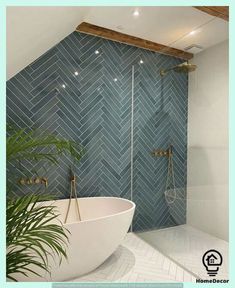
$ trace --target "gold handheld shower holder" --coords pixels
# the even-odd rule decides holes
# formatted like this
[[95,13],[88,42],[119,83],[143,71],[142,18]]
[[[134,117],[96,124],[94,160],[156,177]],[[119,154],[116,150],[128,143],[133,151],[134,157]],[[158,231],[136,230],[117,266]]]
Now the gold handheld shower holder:
[[169,157],[173,155],[172,149],[173,147],[171,144],[170,146],[167,150],[157,149],[156,149],[151,152],[152,156],[157,157],[163,157],[161,156]]

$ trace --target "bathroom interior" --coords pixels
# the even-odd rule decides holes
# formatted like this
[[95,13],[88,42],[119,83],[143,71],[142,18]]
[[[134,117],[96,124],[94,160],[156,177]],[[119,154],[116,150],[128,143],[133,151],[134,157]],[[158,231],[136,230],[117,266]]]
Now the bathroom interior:
[[[9,6],[6,11],[7,61],[7,81],[6,86],[7,108],[7,177],[7,236],[9,240],[7,250],[7,281],[124,282],[194,282],[198,279],[229,279],[229,263],[228,132],[228,91],[229,9],[224,6],[116,6],[63,7],[23,6]],[[208,275],[208,267],[202,260],[204,253],[211,249],[218,250],[224,259],[216,275]],[[33,234],[43,230],[47,217],[54,226],[45,236]],[[47,235],[55,235],[55,246],[47,244]],[[25,259],[28,266],[11,259],[15,254],[17,259]],[[38,223],[27,224],[33,216],[38,217]],[[47,208],[45,219],[36,215]],[[59,212],[53,220],[51,206]],[[20,255],[19,247],[28,251],[27,255]],[[16,214],[22,206],[25,210]],[[25,213],[30,216],[23,220]],[[64,250],[68,259],[62,255]]]

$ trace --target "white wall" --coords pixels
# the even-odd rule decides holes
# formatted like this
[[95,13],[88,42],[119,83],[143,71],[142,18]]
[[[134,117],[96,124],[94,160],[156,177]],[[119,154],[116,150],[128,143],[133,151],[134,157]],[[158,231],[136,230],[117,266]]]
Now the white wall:
[[198,66],[197,70],[189,75],[189,98],[188,133],[188,182],[187,223],[213,235],[228,241],[228,209],[229,205],[228,196],[228,40],[198,54],[193,58],[192,62]]

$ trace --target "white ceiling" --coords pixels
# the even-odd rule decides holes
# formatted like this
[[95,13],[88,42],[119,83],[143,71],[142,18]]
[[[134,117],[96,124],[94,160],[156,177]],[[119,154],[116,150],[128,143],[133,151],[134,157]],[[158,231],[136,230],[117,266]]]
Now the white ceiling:
[[[7,7],[7,78],[9,79],[60,41],[69,34],[74,31],[78,24],[84,21],[134,36],[184,50],[187,47],[193,44],[201,45],[204,49],[228,39],[228,22],[218,18],[213,17],[192,7],[130,7],[125,7]],[[132,16],[135,10],[139,10],[139,16]],[[188,34],[192,31],[195,31],[194,35]]]

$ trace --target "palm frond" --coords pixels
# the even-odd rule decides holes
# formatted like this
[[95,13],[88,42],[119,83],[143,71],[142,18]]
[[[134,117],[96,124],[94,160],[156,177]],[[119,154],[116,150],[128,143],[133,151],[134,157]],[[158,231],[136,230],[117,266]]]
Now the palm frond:
[[[54,206],[45,206],[39,203],[42,201],[51,200],[46,196],[29,195],[14,199],[11,196],[7,201],[7,273],[7,278],[17,282],[17,273],[27,276],[31,273],[39,275],[35,270],[45,271],[49,272],[49,257],[57,256],[60,262],[67,257],[66,253],[66,249],[68,242],[68,231],[58,221],[59,214]],[[7,163],[11,163],[14,168],[16,162],[20,163],[25,160],[38,162],[43,161],[58,165],[59,158],[63,155],[69,155],[74,159],[79,161],[84,153],[83,147],[75,141],[62,139],[56,135],[43,131],[43,132],[36,129],[32,130],[26,128],[18,129],[8,124],[7,131]],[[10,183],[8,180],[8,191],[10,188]]]
[[40,275],[32,267],[38,267],[42,271],[48,271],[48,255],[56,255],[61,263],[63,257],[67,258],[66,249],[68,241],[68,231],[57,221],[57,225],[55,221],[59,215],[55,206],[45,206],[39,202],[48,200],[46,196],[31,195],[8,200],[7,207],[7,225],[6,229],[7,241],[7,278],[16,281],[15,274],[20,273],[26,276],[30,272],[36,275]]
[[[35,161],[44,160],[48,161],[54,164],[58,164],[58,159],[61,155],[68,154],[72,156],[75,160],[79,161],[84,153],[84,148],[80,144],[75,141],[62,139],[56,135],[49,133],[45,131],[42,132],[36,129],[29,131],[25,128],[20,129],[16,129],[12,128],[8,128],[7,147],[7,161],[10,161],[14,160],[18,161],[25,160],[31,160]],[[50,153],[41,152],[43,148],[50,148]]]

